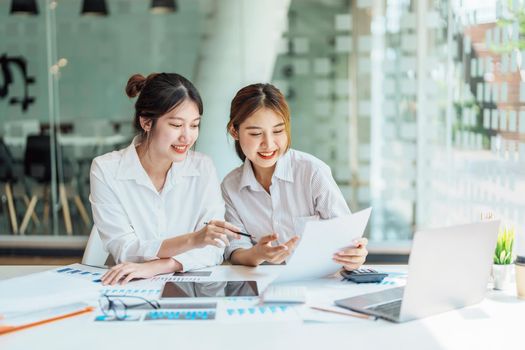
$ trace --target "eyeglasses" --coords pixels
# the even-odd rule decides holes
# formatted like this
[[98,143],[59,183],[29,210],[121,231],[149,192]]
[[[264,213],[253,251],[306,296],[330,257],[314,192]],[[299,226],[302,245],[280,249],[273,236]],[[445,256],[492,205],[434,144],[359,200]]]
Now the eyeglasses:
[[119,295],[113,295],[103,294],[99,299],[99,305],[102,312],[104,316],[109,317],[113,316],[117,320],[124,320],[128,317],[127,312],[128,309],[150,307],[154,309],[160,309],[161,307],[158,301],[152,300],[148,300],[142,297],[137,296]]

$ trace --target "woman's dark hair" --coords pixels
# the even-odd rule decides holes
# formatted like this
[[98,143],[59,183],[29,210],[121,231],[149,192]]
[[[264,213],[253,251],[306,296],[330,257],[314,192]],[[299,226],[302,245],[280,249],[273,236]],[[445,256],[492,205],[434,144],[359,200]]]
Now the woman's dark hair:
[[201,116],[203,113],[203,105],[200,95],[194,85],[188,80],[179,74],[173,73],[153,73],[145,77],[140,74],[135,74],[130,77],[127,83],[125,90],[128,97],[132,98],[138,96],[135,106],[134,127],[138,134],[143,138],[147,135],[140,122],[140,117],[146,118],[152,120],[152,130],[154,129],[157,119],[174,109],[186,100],[192,100],[197,106]]
[[[284,96],[279,89],[270,84],[265,84],[259,83],[246,86],[237,92],[231,103],[230,116],[230,120],[226,127],[229,132],[233,129],[238,132],[240,125],[254,113],[262,108],[268,108],[278,115],[281,116],[285,125],[285,130],[288,140],[287,150],[290,148],[291,142],[290,110]],[[246,157],[242,150],[239,141],[235,139],[235,150],[240,159],[244,161]]]

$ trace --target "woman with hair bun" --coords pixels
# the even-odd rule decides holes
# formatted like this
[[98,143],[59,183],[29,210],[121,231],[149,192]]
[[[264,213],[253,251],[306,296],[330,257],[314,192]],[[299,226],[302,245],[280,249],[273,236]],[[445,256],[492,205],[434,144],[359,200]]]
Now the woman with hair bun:
[[[286,260],[293,251],[300,237],[294,231],[297,224],[303,225],[306,220],[327,219],[350,214],[350,210],[331,174],[330,168],[322,161],[309,154],[291,149],[290,112],[283,94],[271,84],[253,84],[239,90],[231,103],[230,120],[226,128],[234,139],[236,152],[244,164],[230,172],[222,182],[222,191],[226,206],[225,219],[256,238],[256,242],[243,238],[231,242],[230,246],[226,248],[225,256],[234,264],[256,266],[264,262],[279,264]],[[365,262],[367,239],[363,238],[351,243],[354,246],[335,253],[332,259],[348,270],[358,269]]]
[[221,263],[225,246],[229,245],[229,239],[239,239],[238,228],[224,221],[224,207],[215,168],[210,158],[191,149],[198,137],[203,105],[199,93],[190,81],[178,74],[172,73],[154,73],[147,77],[137,74],[130,77],[125,90],[130,98],[138,97],[135,104],[134,124],[137,134],[127,148],[97,157],[93,160],[90,173],[90,199],[95,224],[105,247],[117,264],[102,277],[102,284],[124,284],[135,278],[146,278],[162,273],[185,271]]

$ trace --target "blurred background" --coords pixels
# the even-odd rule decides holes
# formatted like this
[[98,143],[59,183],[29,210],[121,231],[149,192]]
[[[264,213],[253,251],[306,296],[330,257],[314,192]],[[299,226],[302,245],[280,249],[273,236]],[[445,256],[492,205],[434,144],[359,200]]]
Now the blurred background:
[[89,202],[89,166],[94,156],[127,146],[132,138],[133,101],[125,97],[124,86],[132,73],[177,72],[194,82],[204,99],[204,113],[197,149],[212,156],[221,178],[239,163],[226,132],[230,101],[238,89],[253,82],[272,82],[284,92],[292,110],[292,146],[313,154],[328,164],[352,211],[372,206],[374,211],[366,233],[370,241],[370,261],[393,262],[406,261],[414,230],[480,220],[483,214],[491,213],[516,227],[518,237],[525,227],[525,1],[355,0],[151,0],[0,0],[0,263],[41,263],[62,259],[79,260],[93,224]]

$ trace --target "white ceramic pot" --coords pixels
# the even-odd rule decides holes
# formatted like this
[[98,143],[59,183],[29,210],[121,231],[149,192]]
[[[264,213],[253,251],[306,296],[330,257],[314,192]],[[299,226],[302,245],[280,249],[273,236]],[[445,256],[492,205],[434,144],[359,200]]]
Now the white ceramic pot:
[[514,264],[498,265],[494,264],[492,268],[493,279],[494,283],[494,290],[504,290],[509,288],[511,283],[512,273],[512,269],[514,268]]

